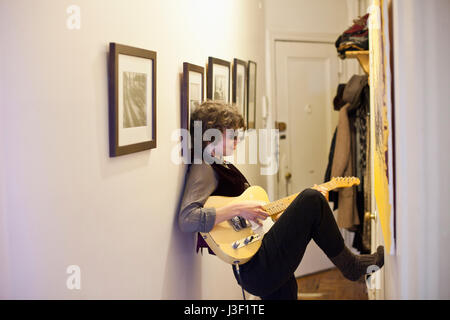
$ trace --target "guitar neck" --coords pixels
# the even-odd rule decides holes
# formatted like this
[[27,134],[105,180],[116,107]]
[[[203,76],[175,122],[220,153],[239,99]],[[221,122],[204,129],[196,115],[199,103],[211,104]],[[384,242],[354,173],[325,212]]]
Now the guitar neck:
[[[291,195],[272,202],[267,204],[263,206],[264,210],[270,215],[273,215],[278,214],[284,211],[290,204],[300,193],[301,192],[297,192],[297,193]],[[337,183],[334,179],[332,180],[327,182],[320,185],[319,186],[329,191],[343,186],[342,183]]]

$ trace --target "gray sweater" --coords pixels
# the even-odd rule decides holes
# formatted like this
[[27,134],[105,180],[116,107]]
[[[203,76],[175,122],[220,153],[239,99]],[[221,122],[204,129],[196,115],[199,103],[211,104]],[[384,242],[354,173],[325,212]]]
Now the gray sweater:
[[218,178],[213,168],[208,164],[204,162],[201,164],[192,164],[188,171],[178,219],[180,229],[185,232],[210,232],[214,226],[216,215],[216,208],[204,208],[203,206],[207,199],[213,192],[216,188],[218,184]]

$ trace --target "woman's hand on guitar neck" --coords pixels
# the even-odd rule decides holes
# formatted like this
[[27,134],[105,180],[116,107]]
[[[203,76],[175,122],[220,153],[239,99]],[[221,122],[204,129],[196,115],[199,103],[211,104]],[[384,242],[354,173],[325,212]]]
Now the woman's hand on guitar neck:
[[257,201],[249,201],[244,201],[230,204],[220,208],[216,208],[216,219],[215,224],[231,219],[235,216],[239,216],[245,219],[256,222],[257,224],[262,225],[259,219],[265,220],[269,215],[263,208],[264,203]]

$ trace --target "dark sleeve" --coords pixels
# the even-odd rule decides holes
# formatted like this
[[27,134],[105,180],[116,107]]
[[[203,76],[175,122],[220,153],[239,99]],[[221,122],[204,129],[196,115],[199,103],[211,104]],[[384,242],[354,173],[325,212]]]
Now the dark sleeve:
[[181,230],[185,232],[209,232],[214,226],[216,215],[216,208],[202,208],[205,202],[218,185],[218,181],[213,168],[208,163],[203,163],[201,164],[192,164],[188,171],[178,219],[178,223]]

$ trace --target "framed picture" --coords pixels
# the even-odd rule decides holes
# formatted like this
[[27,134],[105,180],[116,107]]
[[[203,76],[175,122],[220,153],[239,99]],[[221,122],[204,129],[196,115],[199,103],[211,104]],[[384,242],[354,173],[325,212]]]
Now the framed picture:
[[213,100],[222,101],[230,104],[230,62],[215,58],[209,56],[208,60],[207,81],[207,98]]
[[232,101],[238,108],[245,120],[246,119],[247,91],[247,63],[243,61],[238,59],[234,59],[233,66],[232,97]]
[[184,62],[183,65],[182,92],[181,115],[181,128],[189,130],[190,128],[190,116],[193,111],[204,101],[204,68],[190,63]]
[[256,120],[256,69],[257,65],[256,62],[248,61],[248,69],[247,67],[248,75],[247,79],[248,83],[247,114],[247,128],[255,128]]
[[156,148],[156,67],[157,57],[156,52],[110,42],[109,73],[109,93],[110,97],[109,110],[109,127],[110,157],[124,155],[149,149]]

